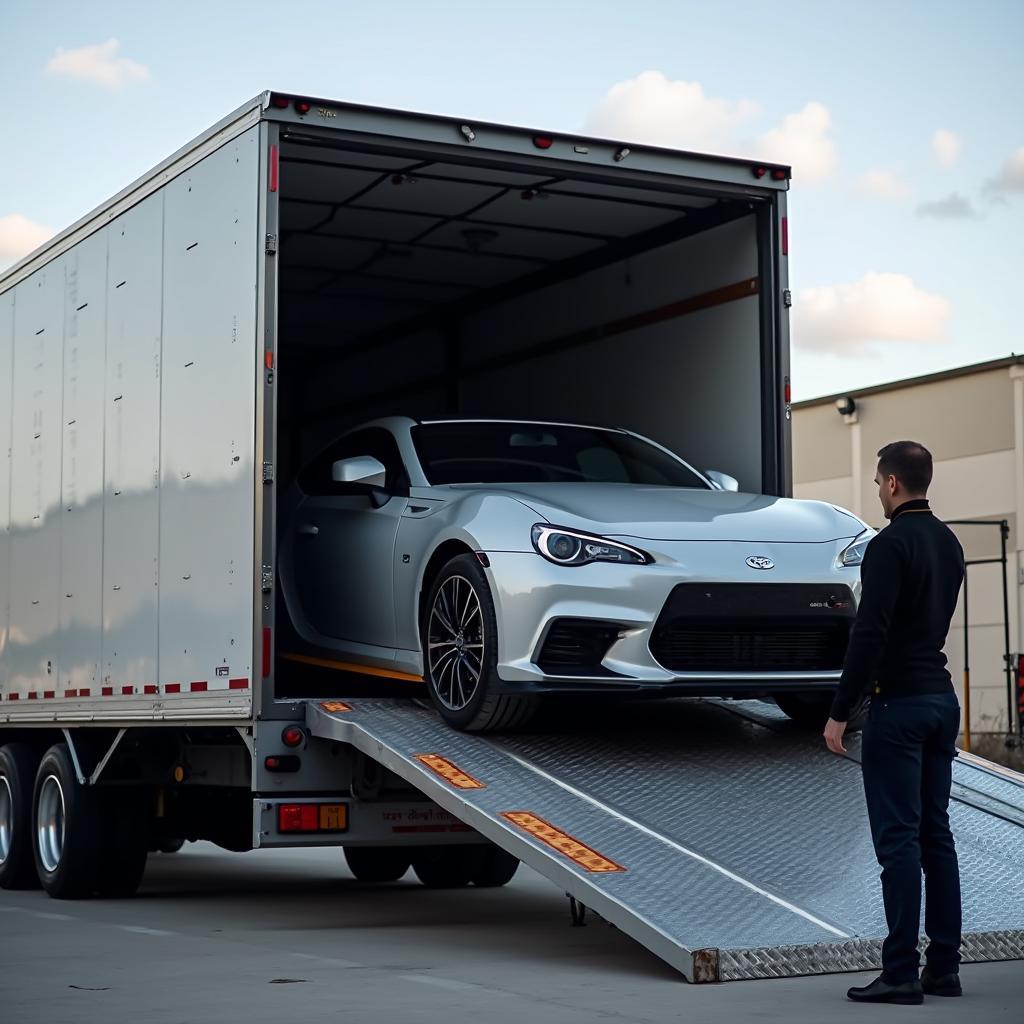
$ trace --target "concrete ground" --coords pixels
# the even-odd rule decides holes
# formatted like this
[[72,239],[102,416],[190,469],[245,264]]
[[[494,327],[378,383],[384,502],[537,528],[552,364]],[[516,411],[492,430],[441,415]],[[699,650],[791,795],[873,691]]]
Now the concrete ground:
[[197,843],[174,855],[153,855],[140,896],[133,900],[59,903],[38,892],[0,892],[0,1024],[262,1024],[336,1022],[423,1024],[464,1019],[496,1024],[593,1024],[599,1022],[853,1022],[927,1017],[929,1021],[1019,1022],[1024,1014],[1024,962],[967,965],[962,973],[967,994],[963,1000],[928,999],[924,1008],[855,1006],[844,999],[845,989],[871,976],[849,975],[692,986],[631,940],[599,920],[572,929],[565,898],[543,878],[523,868],[509,887],[497,890],[428,891],[409,878],[389,886],[360,886],[345,870],[341,851],[265,851],[237,856]]

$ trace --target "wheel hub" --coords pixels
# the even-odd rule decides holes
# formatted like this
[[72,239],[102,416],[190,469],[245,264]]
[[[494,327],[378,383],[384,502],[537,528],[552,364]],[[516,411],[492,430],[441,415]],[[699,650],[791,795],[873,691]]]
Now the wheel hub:
[[0,776],[0,865],[4,864],[9,856],[13,839],[14,813],[13,795],[10,786],[9,780],[5,777]]
[[59,779],[54,775],[49,775],[42,784],[39,794],[37,816],[37,846],[41,864],[48,873],[54,872],[60,864],[63,849],[65,833],[65,805],[63,792]]

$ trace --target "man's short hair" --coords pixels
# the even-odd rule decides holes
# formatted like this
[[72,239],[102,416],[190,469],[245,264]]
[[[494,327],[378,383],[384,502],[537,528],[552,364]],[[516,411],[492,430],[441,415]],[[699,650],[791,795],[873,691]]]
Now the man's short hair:
[[925,494],[931,484],[933,473],[933,461],[931,453],[922,444],[912,441],[898,441],[887,444],[878,451],[878,471],[883,476],[893,475],[908,492],[916,494]]

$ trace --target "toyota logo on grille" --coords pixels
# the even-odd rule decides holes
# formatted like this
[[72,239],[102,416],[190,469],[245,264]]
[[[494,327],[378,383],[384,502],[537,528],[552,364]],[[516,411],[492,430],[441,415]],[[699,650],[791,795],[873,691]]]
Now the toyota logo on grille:
[[773,560],[765,556],[753,555],[746,558],[746,564],[752,568],[762,570],[769,570],[774,568],[775,564]]

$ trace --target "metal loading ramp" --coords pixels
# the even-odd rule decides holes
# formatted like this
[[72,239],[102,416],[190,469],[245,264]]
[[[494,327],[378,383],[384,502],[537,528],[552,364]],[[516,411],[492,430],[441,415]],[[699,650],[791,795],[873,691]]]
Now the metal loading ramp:
[[[456,733],[429,709],[407,701],[354,699],[307,704],[307,722],[313,735],[352,745],[399,776],[665,960],[691,981],[720,981],[878,968],[885,923],[861,786],[857,736],[849,741],[850,757],[839,759],[764,703],[680,700],[614,704],[544,730],[515,736],[485,737]],[[957,760],[951,816],[960,855],[965,907],[964,960],[1024,959],[1024,777],[977,759]]]

